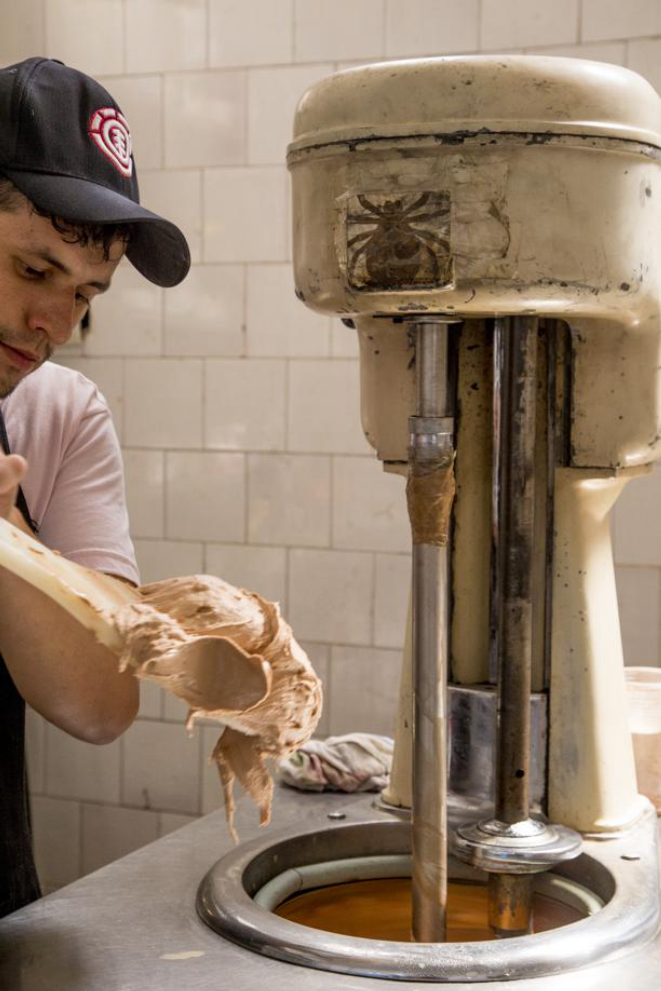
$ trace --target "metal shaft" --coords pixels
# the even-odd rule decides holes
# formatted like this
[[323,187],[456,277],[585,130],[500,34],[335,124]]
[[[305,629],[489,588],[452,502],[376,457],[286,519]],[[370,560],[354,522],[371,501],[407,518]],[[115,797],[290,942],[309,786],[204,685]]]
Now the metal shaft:
[[414,720],[412,809],[412,931],[414,940],[422,942],[444,942],[446,931],[447,875],[447,725],[446,721],[448,576],[448,530],[453,491],[452,420],[446,417],[448,401],[448,327],[442,322],[426,322],[416,325],[416,415],[411,420],[410,477],[407,491],[413,536],[413,658]]
[[[495,587],[498,655],[498,715],[496,797],[495,819],[507,824],[520,822],[529,818],[530,704],[532,661],[532,628],[534,512],[535,473],[534,466],[536,392],[537,318],[514,317],[497,321],[495,348],[496,355],[495,442],[498,446],[495,504],[497,508],[495,531],[497,579]],[[498,935],[517,935],[530,930],[531,903],[529,878],[495,874],[490,877],[490,921]]]

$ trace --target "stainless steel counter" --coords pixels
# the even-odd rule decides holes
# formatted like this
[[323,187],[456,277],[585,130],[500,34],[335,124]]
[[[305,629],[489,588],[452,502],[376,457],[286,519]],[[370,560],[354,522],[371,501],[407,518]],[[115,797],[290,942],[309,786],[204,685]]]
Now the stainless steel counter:
[[[213,989],[287,991],[393,991],[393,981],[360,978],[310,970],[258,956],[223,940],[200,922],[195,911],[196,890],[202,877],[217,859],[232,848],[222,811],[208,816],[0,921],[0,990],[5,991],[207,991]],[[531,981],[489,984],[490,991],[629,991],[658,991],[661,986],[661,941],[659,937],[644,950],[607,965]],[[273,828],[293,828],[366,798],[341,795],[308,795],[285,789],[277,789]],[[255,809],[244,801],[239,805],[237,824],[243,841],[259,834]],[[396,982],[403,989],[430,988],[429,984]],[[452,985],[458,991],[475,991],[476,984]]]

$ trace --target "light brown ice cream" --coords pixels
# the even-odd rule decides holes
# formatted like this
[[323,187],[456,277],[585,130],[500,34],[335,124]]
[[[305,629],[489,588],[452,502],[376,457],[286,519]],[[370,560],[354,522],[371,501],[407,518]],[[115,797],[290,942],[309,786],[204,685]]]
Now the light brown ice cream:
[[293,637],[290,626],[281,618],[278,605],[264,600],[256,593],[240,590],[215,577],[203,575],[161,581],[139,588],[140,601],[122,606],[103,617],[114,625],[121,639],[120,668],[132,670],[137,677],[154,681],[190,704],[189,723],[201,715],[216,718],[226,725],[213,751],[223,786],[230,829],[234,811],[233,785],[235,777],[259,806],[261,823],[269,822],[273,788],[267,760],[280,758],[302,746],[311,737],[321,712],[321,685],[306,655]]
[[321,686],[308,660],[279,613],[279,606],[212,576],[196,576],[166,580],[136,589],[121,581],[77,565],[44,546],[7,521],[0,518],[0,564],[47,594],[119,657],[120,667],[132,670],[135,676],[156,682],[188,703],[191,721],[200,716],[216,717],[226,727],[211,755],[218,766],[225,793],[230,828],[234,811],[233,784],[235,777],[259,805],[262,823],[269,819],[273,785],[267,763],[271,757],[277,759],[302,746],[313,733],[321,711]]

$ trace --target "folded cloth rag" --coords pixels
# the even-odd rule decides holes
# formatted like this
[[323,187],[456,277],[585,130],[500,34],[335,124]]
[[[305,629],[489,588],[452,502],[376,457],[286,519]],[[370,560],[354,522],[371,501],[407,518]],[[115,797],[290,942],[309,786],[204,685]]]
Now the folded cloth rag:
[[301,790],[320,791],[328,790],[347,792],[382,790],[387,784],[392,762],[393,740],[388,737],[365,733],[352,733],[323,740],[312,739],[301,748],[279,762],[277,768],[278,780],[290,786]]

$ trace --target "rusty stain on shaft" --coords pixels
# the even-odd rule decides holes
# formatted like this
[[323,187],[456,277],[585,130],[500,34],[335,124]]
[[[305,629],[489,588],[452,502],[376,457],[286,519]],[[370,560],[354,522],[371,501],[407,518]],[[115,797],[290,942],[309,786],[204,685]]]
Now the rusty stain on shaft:
[[494,874],[489,876],[488,887],[488,916],[489,924],[497,936],[512,936],[529,934],[532,930],[532,889],[530,875]]

